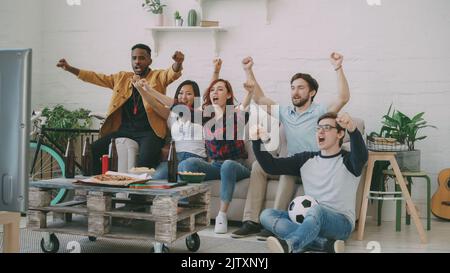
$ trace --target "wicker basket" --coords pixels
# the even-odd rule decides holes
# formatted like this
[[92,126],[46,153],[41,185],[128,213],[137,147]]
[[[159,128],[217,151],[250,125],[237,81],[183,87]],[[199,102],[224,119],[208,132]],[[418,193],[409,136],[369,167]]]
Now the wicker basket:
[[405,144],[400,143],[393,138],[377,137],[367,136],[367,146],[368,150],[373,151],[390,151],[394,152],[399,151],[407,151],[409,147]]

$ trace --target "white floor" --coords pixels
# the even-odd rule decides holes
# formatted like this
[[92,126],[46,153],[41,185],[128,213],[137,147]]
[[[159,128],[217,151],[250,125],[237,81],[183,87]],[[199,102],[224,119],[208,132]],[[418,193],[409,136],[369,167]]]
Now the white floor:
[[[432,219],[431,231],[426,231],[428,242],[427,244],[421,244],[415,227],[413,223],[409,226],[405,225],[403,219],[401,232],[395,232],[395,222],[383,222],[382,226],[377,226],[375,222],[368,220],[363,241],[356,241],[356,233],[353,234],[353,238],[346,242],[346,252],[351,253],[368,253],[374,251],[393,253],[403,253],[416,252],[423,253],[430,252],[434,253],[439,252],[450,252],[450,222],[436,219]],[[257,241],[254,236],[246,238],[234,239],[230,237],[230,233],[239,227],[235,226],[229,227],[229,233],[218,235],[213,232],[213,226],[210,227],[200,232],[201,246],[198,252],[203,253],[267,253],[268,251],[265,242]],[[103,239],[99,238],[96,242],[90,242],[86,237],[61,234],[57,234],[61,246],[59,252],[70,252],[65,246],[71,241],[76,241],[80,243],[82,252],[148,252],[152,242],[144,241],[134,241]],[[25,218],[23,218],[21,225],[21,252],[41,252],[39,242],[42,235],[37,232],[33,232],[25,228]],[[171,252],[189,252],[186,248],[184,240],[179,240],[169,246]],[[2,244],[2,238],[0,238],[0,249]],[[424,219],[422,224],[426,225]],[[0,232],[2,232],[1,225]]]

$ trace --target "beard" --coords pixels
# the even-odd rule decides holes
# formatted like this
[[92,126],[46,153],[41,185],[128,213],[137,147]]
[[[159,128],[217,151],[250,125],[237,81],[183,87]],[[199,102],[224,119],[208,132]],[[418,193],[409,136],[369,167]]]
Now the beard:
[[296,103],[293,98],[292,101],[293,105],[297,107],[301,107],[305,105],[308,101],[308,99],[307,98],[303,98],[298,101]]
[[135,74],[141,77],[141,78],[146,76],[149,70],[149,67],[144,68],[143,71],[142,69],[140,73],[137,73],[135,70],[134,72]]

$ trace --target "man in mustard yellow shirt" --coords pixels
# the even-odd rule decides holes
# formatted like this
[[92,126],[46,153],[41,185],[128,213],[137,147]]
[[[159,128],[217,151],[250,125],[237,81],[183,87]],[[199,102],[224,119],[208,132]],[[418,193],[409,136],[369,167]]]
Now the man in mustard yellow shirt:
[[101,173],[100,157],[108,152],[108,147],[112,138],[125,137],[135,140],[139,145],[139,159],[136,167],[154,167],[158,165],[161,151],[167,131],[164,105],[156,101],[143,101],[139,93],[132,84],[132,76],[137,75],[141,78],[145,78],[151,87],[165,95],[167,86],[181,76],[182,66],[185,57],[182,52],[176,51],[172,57],[175,62],[171,67],[165,70],[152,70],[150,66],[152,62],[151,50],[147,45],[138,44],[132,47],[131,58],[132,67],[134,72],[121,72],[109,75],[79,69],[72,66],[63,58],[58,62],[57,66],[75,75],[81,80],[104,87],[112,89],[113,93],[109,106],[106,119],[100,130],[100,138],[91,145],[94,159],[93,170],[95,175]]

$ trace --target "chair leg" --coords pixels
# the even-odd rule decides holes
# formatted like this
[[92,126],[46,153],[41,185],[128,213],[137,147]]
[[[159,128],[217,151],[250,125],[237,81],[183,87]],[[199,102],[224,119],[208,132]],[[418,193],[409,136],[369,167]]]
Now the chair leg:
[[377,219],[377,225],[380,226],[381,226],[382,209],[383,202],[382,200],[378,200],[378,204]]
[[[397,200],[396,203],[396,230],[397,232],[401,231],[401,224],[402,206],[402,202],[401,200]],[[400,191],[400,189],[398,185],[396,183],[395,185],[395,191]],[[397,194],[394,196],[398,197],[401,197],[401,194]]]
[[[377,218],[377,225],[380,226],[381,226],[382,210],[383,200],[378,200]],[[381,191],[382,189],[382,184],[380,184],[378,188],[378,191]],[[383,183],[385,180],[385,178],[383,178]]]
[[431,182],[429,177],[428,175],[424,177],[426,179],[427,183],[427,230],[431,230],[431,213],[430,200],[431,188],[430,190],[431,184],[430,186]]
[[[412,188],[411,190],[412,183],[412,179],[411,177],[407,177],[407,181],[408,183],[407,185],[408,191],[412,197]],[[407,210],[406,213],[405,221],[406,225],[410,225],[411,219],[410,220],[410,215]]]

